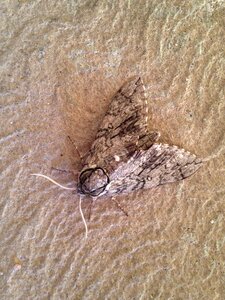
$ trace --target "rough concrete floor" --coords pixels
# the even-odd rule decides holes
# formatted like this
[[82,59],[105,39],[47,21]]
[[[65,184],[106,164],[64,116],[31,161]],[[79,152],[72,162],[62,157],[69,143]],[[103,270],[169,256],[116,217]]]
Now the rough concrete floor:
[[[225,299],[225,226],[224,221],[225,201],[225,139],[225,51],[225,2],[221,0],[213,1],[105,1],[82,0],[78,1],[41,1],[13,0],[0,2],[1,45],[0,52],[0,109],[1,113],[0,126],[1,213],[0,226],[0,296],[1,300],[16,299],[165,299],[219,299]],[[58,168],[77,172],[80,168],[79,157],[67,137],[68,134],[83,154],[88,150],[112,96],[125,81],[133,75],[140,75],[146,85],[149,109],[149,128],[161,131],[161,141],[177,145],[190,151],[206,160],[204,166],[189,179],[152,190],[142,191],[118,199],[130,215],[127,219],[109,199],[99,199],[93,206],[88,239],[84,240],[84,228],[78,208],[78,195],[61,189],[42,179],[29,176],[35,172],[46,174],[65,185],[75,186],[76,177],[71,173],[59,172],[51,168]],[[84,200],[82,206],[87,216],[89,208],[89,200]]]

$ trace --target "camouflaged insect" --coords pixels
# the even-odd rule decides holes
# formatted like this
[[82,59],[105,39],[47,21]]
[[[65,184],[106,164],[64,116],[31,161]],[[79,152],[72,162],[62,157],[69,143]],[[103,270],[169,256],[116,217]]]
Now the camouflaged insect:
[[84,167],[79,175],[78,190],[80,194],[96,197],[104,195],[107,196],[114,196],[123,193],[129,193],[141,189],[146,189],[156,187],[160,185],[184,179],[194,173],[201,165],[202,161],[193,154],[177,147],[159,143],[157,141],[160,135],[156,132],[149,132],[147,128],[148,108],[143,84],[140,78],[135,77],[123,86],[115,95],[98,131],[90,150],[84,158]]

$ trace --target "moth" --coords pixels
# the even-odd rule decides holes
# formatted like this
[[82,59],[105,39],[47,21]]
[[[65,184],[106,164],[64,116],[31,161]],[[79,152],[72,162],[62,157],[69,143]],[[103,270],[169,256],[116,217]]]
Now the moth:
[[79,176],[78,185],[78,193],[91,196],[95,198],[103,195],[111,197],[121,194],[125,194],[142,189],[148,189],[156,187],[160,185],[184,179],[195,173],[202,163],[195,155],[176,146],[170,146],[167,144],[157,143],[160,136],[159,132],[152,131],[148,131],[148,108],[144,86],[140,77],[135,77],[122,86],[114,96],[107,112],[99,128],[95,139],[90,150],[84,159],[84,166]]
[[[158,132],[148,130],[148,108],[144,86],[140,77],[134,77],[121,87],[113,97],[108,110],[98,130],[94,141],[89,151],[83,159],[83,167],[78,177],[77,192],[81,195],[91,196],[93,200],[101,196],[110,197],[115,200],[114,197],[121,194],[127,194],[137,190],[154,188],[163,184],[175,182],[186,178],[196,172],[202,164],[202,160],[198,158],[193,154],[175,146],[157,142],[160,136]],[[85,225],[87,237],[87,226],[81,208],[81,196],[80,199],[80,212]],[[32,174],[47,178],[56,184],[55,181],[41,174]],[[116,200],[117,205],[126,213],[121,207]]]

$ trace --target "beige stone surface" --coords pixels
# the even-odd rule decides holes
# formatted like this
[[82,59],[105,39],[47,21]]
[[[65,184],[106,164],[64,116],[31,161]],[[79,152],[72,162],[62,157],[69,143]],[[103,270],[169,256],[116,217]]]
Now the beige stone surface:
[[[0,3],[1,44],[0,53],[0,110],[1,114],[0,125],[1,214],[0,225],[0,299],[195,299],[225,299],[225,226],[224,221],[225,199],[225,49],[225,4],[224,0],[204,1],[108,1],[78,0],[50,1],[6,0]],[[185,181],[121,197],[120,202],[130,215],[127,219],[109,199],[99,199],[93,207],[88,239],[84,240],[84,228],[78,209],[78,195],[69,191],[62,190],[43,179],[30,176],[34,171],[45,174],[68,186],[75,186],[76,177],[69,173],[54,171],[53,167],[77,172],[80,168],[79,158],[67,136],[69,135],[83,154],[88,150],[113,94],[132,75],[141,75],[147,89],[149,110],[149,127],[161,131],[162,141],[177,145],[195,153],[206,160],[204,166],[193,176]],[[87,216],[89,208],[89,200],[83,200],[83,208]]]

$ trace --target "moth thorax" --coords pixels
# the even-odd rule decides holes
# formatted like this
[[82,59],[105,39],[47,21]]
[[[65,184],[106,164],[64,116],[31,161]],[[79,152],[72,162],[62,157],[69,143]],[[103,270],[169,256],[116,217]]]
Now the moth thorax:
[[94,167],[96,168],[89,168],[82,171],[79,177],[78,192],[82,194],[85,194],[93,196],[93,197],[98,196],[104,192],[106,188],[109,183],[109,178],[105,170],[99,167]]

